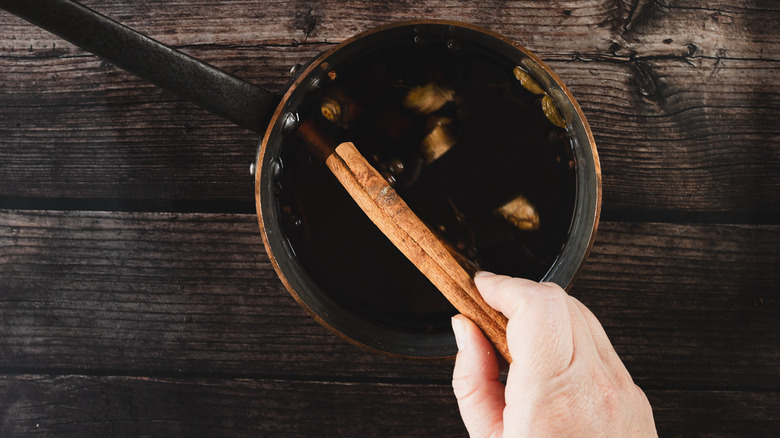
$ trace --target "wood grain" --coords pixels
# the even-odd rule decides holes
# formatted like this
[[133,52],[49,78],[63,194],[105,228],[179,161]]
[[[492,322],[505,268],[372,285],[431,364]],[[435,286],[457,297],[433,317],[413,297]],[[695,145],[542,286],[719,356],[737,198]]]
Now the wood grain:
[[776,392],[759,392],[747,393],[731,391],[651,391],[646,392],[653,409],[658,434],[662,437],[697,436],[728,437],[771,436],[777,432],[776,413],[780,404],[780,394]]
[[[190,105],[4,12],[0,14],[0,436],[56,435],[75,436],[209,435],[263,436],[465,436],[450,388],[452,362],[412,362],[364,352],[322,329],[288,296],[267,260],[257,228],[249,164],[255,159],[257,136]],[[589,0],[581,2],[424,0],[419,2],[278,0],[174,1],[84,0],[87,5],[233,74],[277,92],[284,89],[292,65],[303,62],[362,30],[401,19],[438,18],[466,21],[506,35],[541,56],[573,91],[592,127],[601,156],[604,209],[595,247],[571,293],[595,312],[635,380],[648,393],[661,436],[773,436],[780,426],[780,290],[780,185],[779,52],[780,6],[773,0]]]
[[[24,374],[0,377],[0,399],[2,403],[0,432],[5,438],[38,434],[76,436],[252,436],[467,436],[458,414],[455,399],[448,384],[435,385],[423,384],[390,385],[367,382],[302,382],[254,379],[187,379],[108,376],[57,376]],[[773,419],[780,406],[780,393],[762,393],[708,391],[648,391],[660,436],[680,436],[693,429],[700,435],[723,437],[770,436],[776,431]],[[61,400],[60,404],[51,404],[50,400]]]
[[103,369],[114,373],[258,375],[323,377],[327,376],[445,378],[451,371],[449,361],[430,368],[424,363],[402,361],[364,352],[319,327],[288,295],[267,259],[254,215],[204,215],[85,213],[53,213],[29,211],[16,213],[2,212],[0,255],[0,361],[4,369],[69,369],[83,373]]
[[[778,25],[777,4],[770,0],[735,1],[713,1],[696,0],[683,2],[667,0],[654,2],[591,0],[584,2],[562,2],[551,4],[542,0],[518,2],[487,1],[478,3],[463,1],[428,0],[419,2],[349,1],[299,1],[292,3],[278,0],[260,2],[237,0],[216,4],[206,2],[198,3],[182,0],[167,2],[163,5],[152,2],[132,2],[125,0],[90,0],[82,3],[128,25],[174,46],[223,45],[255,47],[267,44],[279,46],[323,42],[339,42],[361,31],[392,21],[428,18],[439,18],[470,22],[509,36],[541,54],[561,53],[563,46],[576,53],[590,53],[610,47],[622,53],[652,56],[689,53],[691,44],[695,45],[699,56],[718,57],[724,53],[736,58],[777,58],[778,40],[765,30]],[[8,20],[12,24],[0,39],[2,45],[19,51],[34,47],[50,47],[55,38],[42,31],[24,29],[19,20]],[[12,38],[20,32],[35,38]]]
[[[385,22],[426,14],[484,24],[521,42],[544,58],[573,90],[594,130],[603,169],[605,210],[712,212],[737,212],[746,217],[763,216],[762,222],[777,223],[780,206],[780,152],[771,146],[780,138],[777,94],[773,88],[780,78],[777,67],[778,42],[759,29],[776,27],[780,14],[768,3],[704,5],[655,2],[629,20],[631,6],[602,1],[569,7],[538,7],[533,3],[501,3],[502,14],[494,14],[499,3],[489,3],[477,9],[439,1],[384,10],[378,3],[359,3],[345,9],[333,2],[301,3],[291,8],[285,2],[236,2],[244,17],[236,20],[230,8],[160,6],[95,1],[94,7],[243,78],[278,91],[284,88],[289,68],[357,32]],[[54,200],[127,199],[127,209],[144,210],[144,205],[131,207],[138,200],[244,204],[246,212],[253,195],[247,169],[256,154],[256,137],[179,100],[7,14],[0,14],[0,71],[0,152],[4,159],[0,176],[0,198],[8,205],[24,205],[19,199],[40,200],[41,209]],[[257,25],[277,12],[272,26]]]
[[[396,385],[342,382],[297,382],[260,379],[170,379],[111,376],[107,377],[20,375],[0,377],[0,434],[4,437],[26,436],[37,433],[61,436],[164,436],[307,437],[466,436],[449,386],[420,384]],[[59,405],[51,405],[49,400],[61,400]]]
[[780,335],[776,329],[780,320],[780,272],[777,268],[780,240],[777,226],[648,224],[609,222],[600,227],[595,246],[572,293],[590,308],[602,323],[621,357],[634,375],[641,376],[644,385],[679,388],[777,388],[774,375],[780,371],[776,357],[780,356]]
[[[450,380],[451,362],[429,363],[400,360],[364,352],[320,328],[288,296],[266,259],[253,215],[183,214],[3,211],[0,220],[0,368],[12,370],[95,372],[106,369],[113,373],[176,375],[296,376],[310,378],[377,378]],[[641,224],[602,222],[594,249],[571,293],[594,310],[638,384],[655,388],[749,389],[778,390],[780,334],[776,329],[780,316],[777,258],[780,248],[778,226]]]

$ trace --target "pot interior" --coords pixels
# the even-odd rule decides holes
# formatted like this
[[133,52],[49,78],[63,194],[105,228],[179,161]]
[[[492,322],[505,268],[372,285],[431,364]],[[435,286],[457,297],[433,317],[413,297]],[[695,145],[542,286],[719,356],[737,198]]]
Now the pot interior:
[[442,295],[373,225],[293,128],[306,120],[336,144],[350,140],[386,178],[417,215],[445,240],[468,271],[485,270],[568,286],[590,247],[598,211],[598,167],[589,129],[568,92],[539,60],[499,36],[466,26],[438,22],[394,25],[363,34],[324,54],[307,67],[284,98],[262,145],[257,181],[258,209],[267,249],[281,277],[292,294],[317,320],[351,341],[382,352],[413,357],[447,357],[457,352],[448,319],[457,312]]

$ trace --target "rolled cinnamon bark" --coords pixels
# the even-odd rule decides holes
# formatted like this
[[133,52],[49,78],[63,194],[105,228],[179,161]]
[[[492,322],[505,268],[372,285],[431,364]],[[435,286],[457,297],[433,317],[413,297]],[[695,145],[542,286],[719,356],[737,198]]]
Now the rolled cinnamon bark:
[[326,158],[326,164],[367,216],[400,251],[420,270],[459,311],[476,323],[503,357],[510,363],[511,359],[506,342],[506,317],[488,305],[479,293],[470,274],[465,271],[447,247],[415,214],[388,183],[365,159],[352,143],[343,143],[336,147],[334,153]]

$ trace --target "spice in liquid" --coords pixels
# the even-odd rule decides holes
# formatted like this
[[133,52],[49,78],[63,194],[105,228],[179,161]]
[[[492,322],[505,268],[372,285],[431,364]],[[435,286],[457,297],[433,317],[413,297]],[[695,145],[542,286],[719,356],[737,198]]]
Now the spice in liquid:
[[[519,74],[515,65],[460,43],[453,52],[445,43],[416,46],[410,43],[409,47],[381,50],[340,69],[299,111],[301,117],[310,118],[335,144],[350,140],[386,179],[419,217],[469,261],[469,266],[502,274],[540,280],[556,260],[567,235],[573,210],[575,183],[571,147],[561,120],[549,117],[551,99],[528,85],[528,75]],[[449,330],[449,317],[457,312],[425,277],[387,239],[361,211],[320,160],[294,135],[286,137],[281,158],[284,164],[279,200],[288,240],[303,267],[326,295],[362,316],[398,329],[422,332]]]

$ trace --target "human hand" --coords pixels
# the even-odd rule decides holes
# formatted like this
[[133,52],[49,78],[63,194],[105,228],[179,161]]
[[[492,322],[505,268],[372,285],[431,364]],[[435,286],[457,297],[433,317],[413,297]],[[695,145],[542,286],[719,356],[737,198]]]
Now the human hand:
[[459,350],[453,373],[453,387],[464,423],[471,437],[592,437],[657,437],[651,407],[644,393],[634,382],[616,353],[598,320],[584,305],[553,283],[541,283],[487,273],[478,273],[475,282],[485,301],[508,317],[507,334],[508,347],[513,359],[508,372],[506,386],[500,382],[497,356],[492,346],[475,324],[463,315],[453,317],[452,324]]

